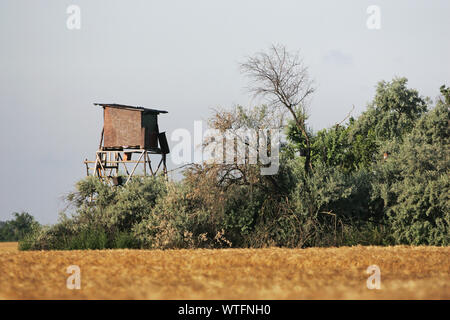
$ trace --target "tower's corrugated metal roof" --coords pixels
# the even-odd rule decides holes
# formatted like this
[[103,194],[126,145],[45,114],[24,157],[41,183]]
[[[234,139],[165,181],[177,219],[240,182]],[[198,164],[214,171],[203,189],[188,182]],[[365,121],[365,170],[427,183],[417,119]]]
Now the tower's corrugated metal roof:
[[152,113],[156,114],[163,113],[168,113],[168,111],[162,110],[152,109],[146,108],[139,106],[132,106],[120,104],[112,103],[94,103],[94,105],[98,106],[115,108],[131,110],[138,111],[142,111],[145,113]]

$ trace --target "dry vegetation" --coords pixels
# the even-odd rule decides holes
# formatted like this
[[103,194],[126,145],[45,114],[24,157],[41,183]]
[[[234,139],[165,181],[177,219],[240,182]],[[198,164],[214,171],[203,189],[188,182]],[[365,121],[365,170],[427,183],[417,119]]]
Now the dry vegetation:
[[[76,251],[39,251],[19,252],[16,243],[0,243],[0,298],[5,299],[450,299],[450,266],[449,261],[450,247],[361,247],[290,249],[272,248],[268,249],[180,250],[108,250]],[[373,263],[381,267],[381,290],[367,290],[366,285],[367,275],[364,270]],[[75,264],[81,267],[81,290],[70,290],[66,288],[66,267]]]

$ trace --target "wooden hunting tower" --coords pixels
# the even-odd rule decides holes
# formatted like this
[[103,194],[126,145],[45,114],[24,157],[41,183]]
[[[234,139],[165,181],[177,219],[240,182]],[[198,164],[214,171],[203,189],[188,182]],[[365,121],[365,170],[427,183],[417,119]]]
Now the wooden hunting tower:
[[[122,183],[119,171],[120,164],[126,175],[126,183],[131,179],[139,165],[143,163],[143,173],[147,176],[147,164],[151,175],[156,174],[162,164],[163,173],[167,175],[166,160],[166,156],[169,152],[167,140],[164,132],[159,132],[158,121],[158,115],[168,111],[151,109],[140,107],[116,104],[111,104],[95,103],[94,105],[103,107],[104,123],[100,140],[99,148],[96,154],[96,161],[91,161],[85,160],[87,175],[91,174],[89,170],[94,170],[93,175],[110,180],[116,185]],[[162,155],[156,171],[153,171],[150,159],[150,154],[155,154]],[[132,153],[138,153],[138,160],[132,160]],[[133,168],[128,169],[127,164],[134,164]],[[95,164],[93,168],[89,168],[89,164]]]

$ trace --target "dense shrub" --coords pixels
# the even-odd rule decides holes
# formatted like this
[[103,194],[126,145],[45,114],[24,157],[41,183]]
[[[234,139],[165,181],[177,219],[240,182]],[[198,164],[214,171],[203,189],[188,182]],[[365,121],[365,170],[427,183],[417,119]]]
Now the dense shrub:
[[437,107],[421,118],[412,132],[404,138],[405,142],[395,147],[395,151],[386,162],[379,165],[377,169],[380,180],[375,185],[379,196],[383,199],[387,220],[392,227],[393,235],[397,243],[414,244],[448,245],[450,241],[449,227],[450,223],[450,175],[449,149],[450,143],[449,124],[449,105],[440,102]]
[[94,249],[124,247],[138,247],[139,244],[131,234],[131,228],[150,213],[158,198],[166,193],[166,183],[162,177],[138,177],[125,186],[113,187],[93,177],[89,177],[78,182],[76,186],[76,191],[68,195],[69,208],[75,209],[74,214],[70,217],[62,213],[57,224],[42,228],[23,241],[22,248],[37,249]]
[[13,213],[14,218],[12,220],[4,221],[0,221],[0,241],[17,241],[22,239],[31,233],[40,228],[40,224],[35,220],[33,216],[26,212],[16,213]]
[[[305,166],[304,150],[307,146],[294,125],[287,126],[287,140],[283,144],[278,174],[266,176],[260,174],[261,165],[239,164],[207,164],[187,166],[181,182],[167,182],[161,177],[136,177],[126,186],[112,187],[92,177],[80,181],[67,199],[73,212],[72,217],[62,214],[58,223],[52,226],[33,229],[20,243],[21,249],[187,248],[265,247],[270,246],[297,247],[323,246],[415,244],[448,245],[450,238],[449,123],[450,89],[441,86],[442,95],[434,109],[428,110],[428,99],[422,98],[416,91],[406,87],[406,79],[401,78],[379,83],[374,100],[360,117],[311,135],[311,166]],[[270,127],[274,122],[266,106],[249,110],[239,107],[229,111],[219,111],[210,123],[217,130],[260,129]]]

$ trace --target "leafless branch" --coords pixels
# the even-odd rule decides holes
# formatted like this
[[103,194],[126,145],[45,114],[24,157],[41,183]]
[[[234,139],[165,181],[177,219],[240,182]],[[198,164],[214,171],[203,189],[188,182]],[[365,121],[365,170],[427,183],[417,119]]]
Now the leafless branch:
[[288,52],[285,46],[277,45],[272,45],[267,52],[259,52],[252,57],[248,57],[246,61],[240,64],[241,69],[251,80],[250,91],[256,96],[262,97],[266,99],[270,105],[276,109],[284,109],[290,112],[298,128],[304,137],[307,145],[305,167],[308,171],[311,167],[310,158],[310,142],[305,122],[306,118],[306,112],[307,98],[314,92],[313,81],[309,78],[308,70],[298,52],[294,53]]

